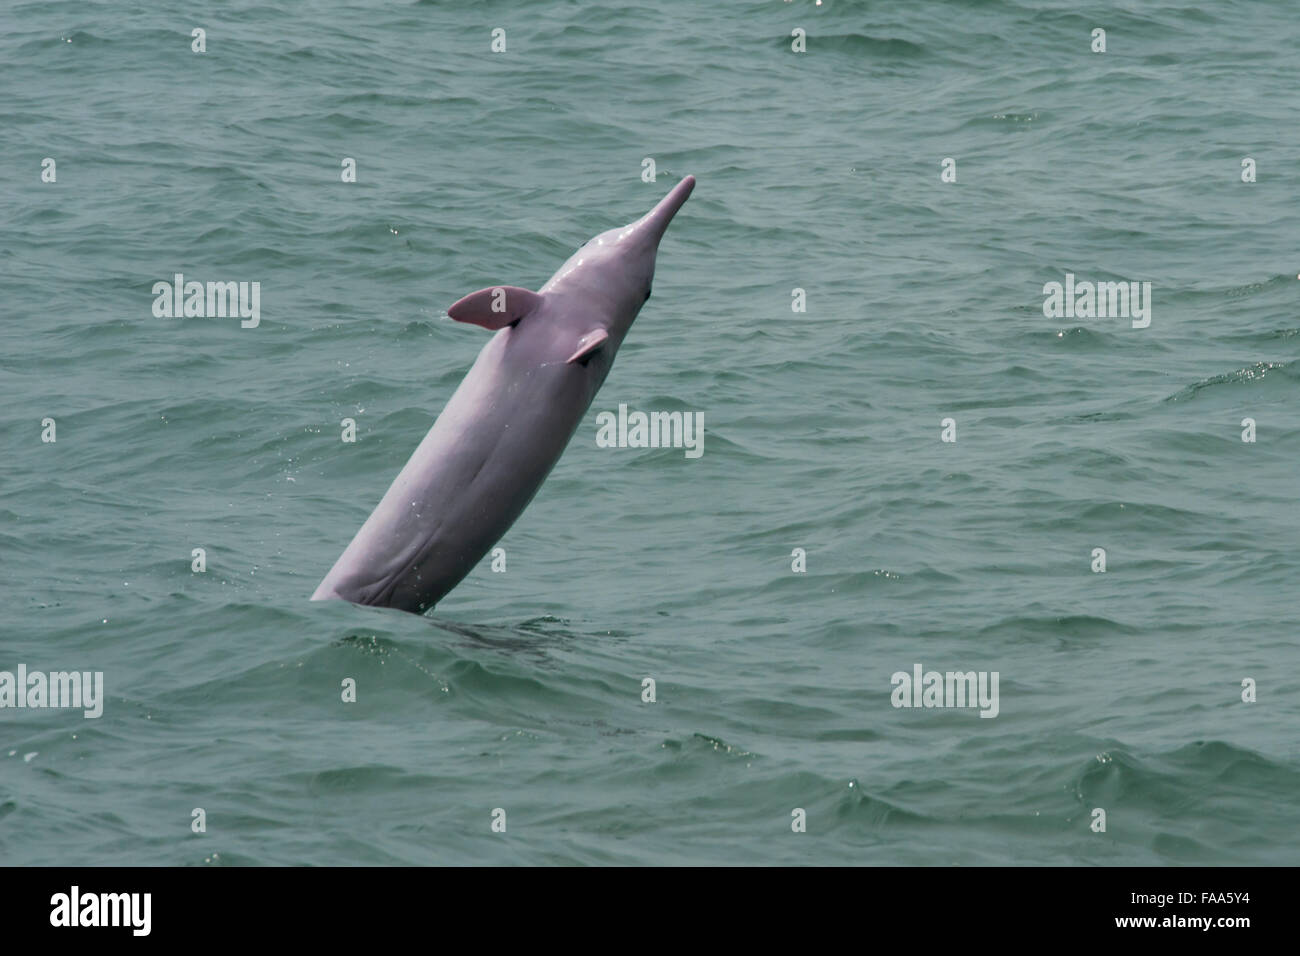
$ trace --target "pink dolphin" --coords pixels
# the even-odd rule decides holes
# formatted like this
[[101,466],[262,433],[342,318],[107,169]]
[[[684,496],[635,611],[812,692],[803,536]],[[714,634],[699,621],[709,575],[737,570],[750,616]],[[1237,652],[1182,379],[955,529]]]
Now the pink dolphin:
[[561,455],[607,375],[622,342],[651,291],[658,245],[670,221],[688,198],[696,182],[688,175],[645,216],[626,226],[602,232],[579,248],[537,293],[513,286],[487,287],[464,297],[447,309],[450,318],[496,331],[438,418],[375,509],[312,595],[313,601],[334,598],[422,614],[456,586],[519,517]]

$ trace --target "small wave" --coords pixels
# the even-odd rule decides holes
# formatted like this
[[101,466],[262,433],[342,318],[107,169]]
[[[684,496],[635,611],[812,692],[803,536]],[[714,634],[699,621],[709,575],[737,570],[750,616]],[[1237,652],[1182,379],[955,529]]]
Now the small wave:
[[[1253,365],[1210,377],[1192,384],[1165,398],[1164,403],[1190,400],[1207,388],[1222,385],[1240,385],[1257,383],[1274,373],[1289,369],[1295,363],[1277,362],[1258,362]],[[1294,377],[1294,373],[1288,373],[1288,377]]]
[[[867,55],[872,57],[913,61],[923,60],[930,57],[930,53],[924,46],[899,38],[878,38],[863,34],[838,34],[824,35],[809,33],[809,44],[815,43],[819,49],[823,48],[838,52]],[[788,45],[788,38],[781,37],[778,42],[783,46]]]

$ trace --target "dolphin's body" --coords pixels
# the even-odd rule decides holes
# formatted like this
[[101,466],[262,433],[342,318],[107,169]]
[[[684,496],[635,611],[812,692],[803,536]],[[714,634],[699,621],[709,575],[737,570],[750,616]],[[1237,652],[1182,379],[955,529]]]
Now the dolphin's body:
[[601,233],[583,245],[537,293],[511,286],[488,287],[462,298],[447,310],[452,319],[497,330],[391,487],[313,594],[312,600],[339,598],[360,604],[392,607],[416,613],[426,611],[458,584],[519,517],[561,455],[611,368],[616,352],[650,292],[658,245],[667,227],[695,186],[689,175],[646,215],[630,225]]

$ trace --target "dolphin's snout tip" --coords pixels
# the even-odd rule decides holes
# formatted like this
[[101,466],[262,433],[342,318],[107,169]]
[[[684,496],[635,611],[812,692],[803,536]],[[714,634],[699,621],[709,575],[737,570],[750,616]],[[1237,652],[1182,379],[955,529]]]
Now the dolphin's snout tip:
[[660,238],[675,215],[684,204],[695,186],[695,176],[687,175],[677,184],[668,193],[641,221],[653,224],[655,238]]

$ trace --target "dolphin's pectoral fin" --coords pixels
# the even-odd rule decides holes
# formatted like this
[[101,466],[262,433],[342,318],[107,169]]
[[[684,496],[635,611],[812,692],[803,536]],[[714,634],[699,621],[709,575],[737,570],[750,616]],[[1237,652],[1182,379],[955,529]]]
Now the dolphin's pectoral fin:
[[511,286],[495,286],[478,290],[458,300],[447,311],[452,320],[479,325],[493,331],[512,325],[537,308],[542,303],[542,295],[523,288]]
[[609,338],[608,332],[602,328],[593,330],[579,339],[577,350],[566,360],[566,364],[585,363]]

